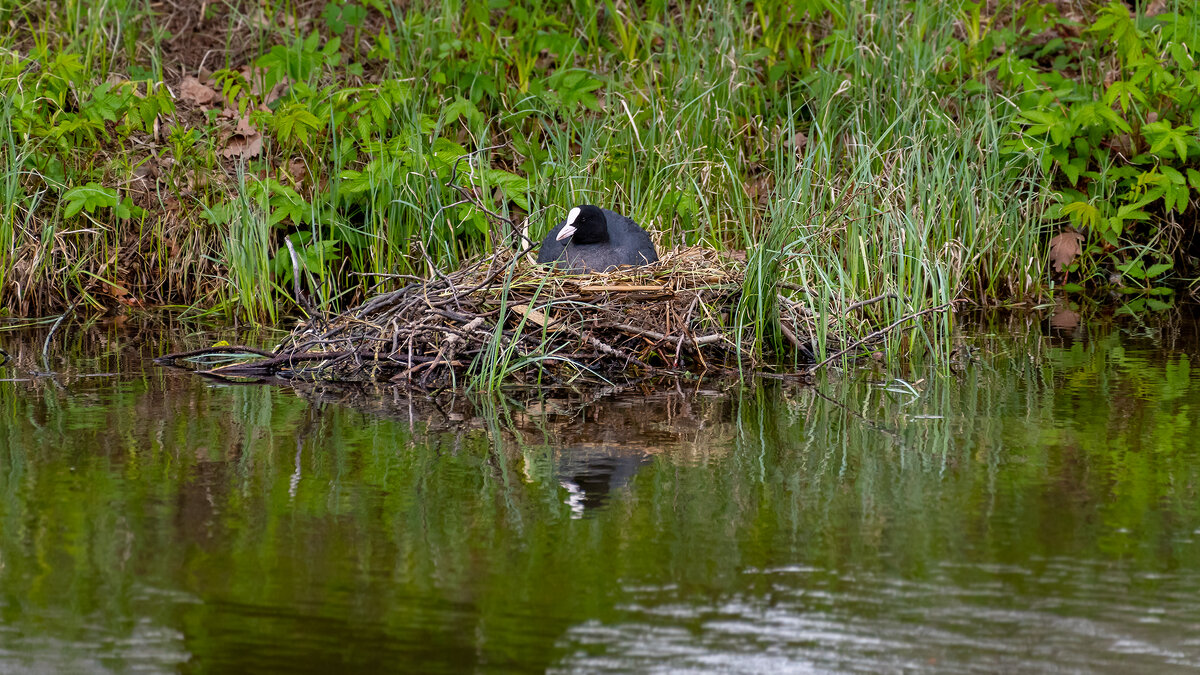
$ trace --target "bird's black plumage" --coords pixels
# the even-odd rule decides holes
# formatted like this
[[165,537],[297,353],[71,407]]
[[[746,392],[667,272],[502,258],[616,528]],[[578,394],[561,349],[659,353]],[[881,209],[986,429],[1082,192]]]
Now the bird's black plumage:
[[[539,263],[554,263],[558,268],[578,273],[587,272],[603,272],[622,265],[644,265],[659,260],[654,246],[646,232],[632,220],[618,213],[591,205],[582,205],[570,211],[568,218],[554,227],[543,241],[537,259]],[[559,237],[567,227],[571,228],[560,242]]]

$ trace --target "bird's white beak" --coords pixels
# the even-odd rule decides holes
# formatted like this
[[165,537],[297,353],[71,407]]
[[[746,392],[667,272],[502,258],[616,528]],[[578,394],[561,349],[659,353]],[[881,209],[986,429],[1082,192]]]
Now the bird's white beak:
[[573,235],[578,230],[573,224],[580,214],[580,207],[575,207],[569,210],[566,220],[566,224],[556,237],[556,241],[563,241]]

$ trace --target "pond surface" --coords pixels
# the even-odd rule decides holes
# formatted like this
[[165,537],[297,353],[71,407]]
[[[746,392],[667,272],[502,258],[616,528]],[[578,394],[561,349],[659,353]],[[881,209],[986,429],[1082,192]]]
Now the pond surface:
[[952,372],[855,371],[814,386],[690,382],[666,392],[625,391],[596,399],[577,395],[532,402],[474,398],[407,400],[402,393],[220,384],[151,364],[149,358],[214,339],[148,327],[64,328],[42,363],[42,333],[1,332],[0,346],[13,356],[0,375],[0,672],[668,672],[1194,672],[1200,661],[1200,380],[1189,364],[1200,352],[1195,319],[1177,315],[1152,325],[1110,320],[1078,326],[1060,316],[1053,323],[1033,317],[980,322],[961,337],[974,354]]

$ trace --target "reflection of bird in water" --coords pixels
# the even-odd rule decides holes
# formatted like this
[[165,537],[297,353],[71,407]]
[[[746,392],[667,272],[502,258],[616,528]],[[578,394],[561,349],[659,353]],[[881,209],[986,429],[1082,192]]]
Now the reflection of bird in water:
[[571,507],[573,517],[580,518],[588,511],[601,507],[607,502],[612,491],[626,486],[641,467],[651,461],[651,456],[641,449],[611,445],[578,446],[562,448],[557,457],[555,475],[559,482],[570,493],[565,502]]

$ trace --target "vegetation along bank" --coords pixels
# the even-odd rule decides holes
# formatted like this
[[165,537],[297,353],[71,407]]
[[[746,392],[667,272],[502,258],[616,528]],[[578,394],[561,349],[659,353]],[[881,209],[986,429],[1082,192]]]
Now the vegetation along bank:
[[909,316],[883,349],[945,349],[946,313],[927,311],[963,298],[988,304],[1038,301],[1060,292],[1082,304],[1097,291],[1116,291],[1123,311],[1149,311],[1173,304],[1195,274],[1197,193],[1200,188],[1200,19],[1193,3],[1003,2],[999,3],[763,1],[745,2],[406,2],[360,1],[180,3],[139,1],[0,2],[0,312],[13,317],[165,305],[241,321],[274,322],[305,313],[342,311],[420,279],[432,279],[539,239],[576,204],[595,203],[629,215],[650,232],[661,252],[701,246],[745,258],[728,321],[750,353],[789,343],[787,316],[803,316],[812,359]]

